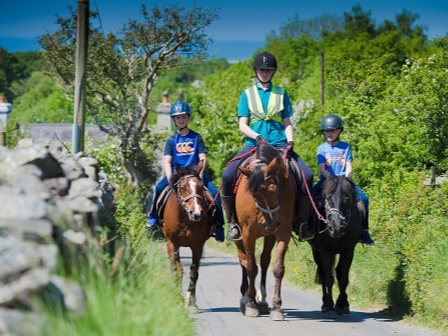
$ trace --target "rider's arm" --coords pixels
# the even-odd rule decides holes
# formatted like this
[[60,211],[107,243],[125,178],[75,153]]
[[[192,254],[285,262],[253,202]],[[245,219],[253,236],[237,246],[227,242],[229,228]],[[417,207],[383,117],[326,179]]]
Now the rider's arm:
[[206,155],[206,153],[200,153],[199,156],[199,160],[202,161],[203,161],[203,167],[200,173],[201,178],[202,178],[205,170],[207,160]]
[[169,155],[165,155],[164,158],[164,171],[167,178],[169,180],[172,174],[172,166],[173,156]]
[[253,139],[256,139],[259,134],[253,131],[248,125],[249,119],[248,117],[239,117],[239,130],[245,135]]
[[318,166],[320,174],[325,178],[327,178],[331,176],[331,174],[326,170],[326,166],[325,161],[324,163],[320,163]]
[[293,141],[293,128],[292,126],[290,117],[288,117],[283,119],[283,125],[285,129],[285,133],[287,142]]
[[352,162],[348,161],[350,162],[346,162],[346,168],[345,175],[347,178],[352,179],[353,177],[353,173]]

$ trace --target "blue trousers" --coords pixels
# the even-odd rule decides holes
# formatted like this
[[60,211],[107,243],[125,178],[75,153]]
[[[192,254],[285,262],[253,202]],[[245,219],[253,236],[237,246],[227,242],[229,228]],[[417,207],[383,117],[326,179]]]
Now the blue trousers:
[[[355,185],[355,187],[358,199],[362,201],[365,207],[366,211],[366,217],[364,225],[364,229],[369,229],[369,219],[368,221],[369,215],[369,201],[367,195],[358,187],[360,186]],[[324,179],[320,179],[313,187],[313,194],[316,195],[321,195],[322,187],[322,183]]]
[[[232,196],[236,181],[234,172],[238,164],[239,160],[233,161],[227,166],[222,175],[222,194],[225,196]],[[303,172],[305,176],[306,182],[308,184],[308,188],[311,190],[313,182],[313,174],[309,167],[305,163],[294,151],[290,151],[291,156],[298,164],[300,168]],[[239,157],[245,154],[254,149],[254,146],[244,146],[234,157]],[[303,180],[301,188],[303,195],[307,195],[306,188]]]
[[[156,208],[156,204],[159,197],[163,190],[167,187],[169,183],[167,177],[165,176],[155,185],[153,194],[151,210],[149,211],[150,216],[157,216],[158,214]],[[219,194],[215,201],[216,209],[217,207],[216,219],[219,224],[224,224],[224,220],[221,201],[220,195]],[[218,194],[218,189],[211,181],[207,176],[203,175],[202,181],[207,188],[210,192],[213,198]]]

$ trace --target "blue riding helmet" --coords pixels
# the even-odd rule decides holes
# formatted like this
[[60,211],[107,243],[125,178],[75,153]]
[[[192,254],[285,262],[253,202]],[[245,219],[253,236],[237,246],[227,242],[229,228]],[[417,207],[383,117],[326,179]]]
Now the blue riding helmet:
[[172,118],[177,115],[187,114],[187,115],[191,116],[191,110],[189,104],[181,100],[179,100],[177,101],[171,105],[170,111],[170,115]]

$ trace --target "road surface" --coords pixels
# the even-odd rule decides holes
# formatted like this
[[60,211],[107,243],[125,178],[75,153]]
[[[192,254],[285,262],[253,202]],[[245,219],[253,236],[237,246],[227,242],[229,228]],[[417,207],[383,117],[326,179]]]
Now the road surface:
[[[239,290],[241,274],[238,258],[206,248],[201,264],[197,289],[197,302],[200,313],[192,315],[199,336],[234,336],[295,335],[318,336],[324,335],[339,336],[350,336],[354,335],[377,336],[391,335],[406,336],[439,336],[440,334],[424,330],[385,318],[375,313],[364,312],[351,308],[351,314],[330,318],[320,311],[321,301],[318,295],[297,290],[284,282],[282,289],[282,296],[285,321],[271,321],[269,315],[262,315],[257,318],[246,317],[239,312]],[[183,285],[185,290],[187,286],[189,267],[191,261],[189,248],[181,248],[181,257],[184,268],[184,278]],[[268,297],[267,301],[271,303],[274,283],[272,273],[270,271],[267,284]]]

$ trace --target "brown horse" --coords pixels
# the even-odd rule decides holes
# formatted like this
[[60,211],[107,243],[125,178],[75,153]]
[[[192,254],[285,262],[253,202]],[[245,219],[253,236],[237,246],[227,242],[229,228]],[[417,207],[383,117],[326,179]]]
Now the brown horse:
[[192,262],[190,268],[190,282],[185,297],[185,303],[192,313],[197,313],[198,309],[196,303],[196,284],[198,279],[200,262],[202,255],[205,243],[211,236],[213,221],[209,215],[208,211],[211,200],[206,194],[204,187],[199,175],[203,165],[203,160],[194,169],[183,169],[176,165],[177,172],[173,174],[170,180],[170,184],[172,191],[169,195],[163,213],[163,220],[164,224],[161,230],[165,238],[168,256],[172,266],[173,271],[177,272],[180,285],[182,285],[183,269],[180,259],[180,247],[189,247],[192,252]]
[[[242,239],[234,242],[238,249],[239,260],[242,268],[242,281],[240,289],[242,296],[240,300],[240,311],[248,317],[257,317],[261,313],[269,313],[268,304],[266,300],[266,277],[271,258],[271,251],[277,241],[277,248],[276,258],[273,272],[275,279],[275,289],[270,312],[271,320],[284,320],[281,295],[281,285],[285,270],[284,259],[291,236],[294,211],[294,186],[292,177],[279,151],[266,143],[261,143],[251,158],[249,168],[239,167],[243,175],[236,193],[236,209],[237,217],[242,229]],[[263,249],[260,257],[261,273],[260,288],[256,299],[256,290],[255,281],[258,271],[255,256],[256,241],[259,237],[264,237]]]

